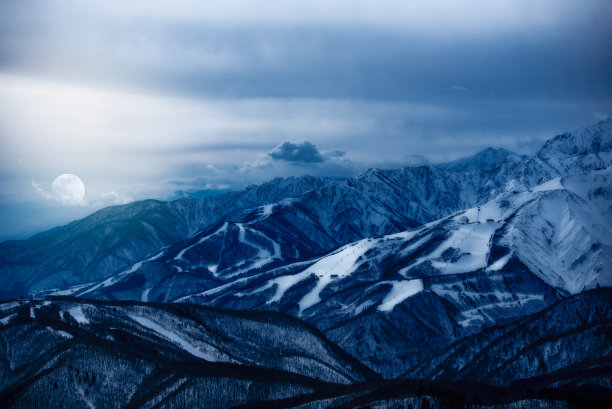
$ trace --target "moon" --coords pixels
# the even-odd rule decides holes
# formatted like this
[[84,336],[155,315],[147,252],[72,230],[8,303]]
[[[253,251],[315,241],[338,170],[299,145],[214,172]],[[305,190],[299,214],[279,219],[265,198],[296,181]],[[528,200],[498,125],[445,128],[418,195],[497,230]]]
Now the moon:
[[79,205],[84,204],[83,200],[86,192],[84,184],[80,178],[72,174],[62,174],[55,179],[52,184],[52,190],[54,195],[65,205]]

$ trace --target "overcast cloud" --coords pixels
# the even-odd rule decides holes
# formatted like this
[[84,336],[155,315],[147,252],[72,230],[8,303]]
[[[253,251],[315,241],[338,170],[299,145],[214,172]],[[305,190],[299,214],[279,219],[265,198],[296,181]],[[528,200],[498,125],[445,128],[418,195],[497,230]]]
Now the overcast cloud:
[[[0,1],[0,237],[18,237],[83,216],[103,206],[147,198],[170,199],[198,191],[224,191],[282,176],[304,174],[349,176],[373,166],[390,167],[453,160],[493,145],[526,154],[533,152],[550,136],[612,116],[612,1],[284,1],[13,1]],[[86,205],[65,207],[48,196],[53,179],[64,172],[78,175],[86,185]]]

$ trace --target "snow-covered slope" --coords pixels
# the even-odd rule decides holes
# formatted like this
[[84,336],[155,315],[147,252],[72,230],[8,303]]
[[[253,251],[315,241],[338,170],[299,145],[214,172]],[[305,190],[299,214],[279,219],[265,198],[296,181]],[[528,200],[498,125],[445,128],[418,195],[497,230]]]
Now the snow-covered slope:
[[[165,407],[185,407],[187,401],[194,407],[231,407],[259,399],[284,398],[311,392],[322,386],[332,384],[349,384],[379,379],[375,374],[328,340],[313,327],[293,318],[273,313],[239,312],[184,305],[160,305],[129,302],[113,303],[72,299],[54,299],[42,301],[0,303],[0,406],[16,408],[30,407],[63,408],[111,407],[115,408],[134,407],[138,408]],[[176,394],[186,392],[185,397],[172,404]]]
[[[585,294],[557,305],[552,309],[494,333],[490,331],[461,343],[442,356],[462,359],[466,371],[482,370],[473,378],[489,376],[497,383],[522,382],[523,387],[501,388],[485,384],[422,380],[382,380],[323,336],[315,328],[294,318],[275,313],[229,311],[182,304],[156,304],[132,302],[109,302],[64,298],[0,303],[0,399],[2,408],[143,408],[313,407],[420,407],[443,408],[486,404],[490,408],[525,407],[606,407],[611,395],[593,396],[593,388],[581,390],[579,385],[585,381],[582,369],[594,380],[605,383],[611,372],[606,360],[610,347],[605,335],[610,315],[610,293],[601,290],[594,294]],[[431,361],[423,370],[436,369],[442,363],[445,376],[457,361],[448,359]],[[533,385],[549,386],[560,378],[565,389],[532,390]],[[534,373],[547,375],[539,383],[517,377]],[[563,312],[573,319],[557,327],[551,325]],[[564,364],[582,364],[559,375],[555,370]],[[603,358],[595,363],[582,360],[585,356]],[[491,345],[484,354],[473,354],[474,346],[479,350]],[[539,362],[536,368],[528,362],[534,358]],[[507,367],[520,369],[508,374]],[[521,371],[527,361],[528,372]],[[527,334],[521,328],[532,329]]]
[[[190,281],[196,290],[213,286],[241,274],[246,276],[325,254],[338,247],[366,237],[395,233],[443,218],[458,211],[485,203],[506,192],[520,192],[557,177],[612,166],[612,154],[609,141],[612,136],[612,121],[608,120],[587,128],[555,137],[535,156],[523,157],[503,151],[487,150],[465,162],[454,171],[431,166],[411,167],[395,170],[372,169],[353,178],[342,180],[308,177],[277,179],[262,185],[197,200],[181,200],[169,203],[148,201],[105,209],[87,218],[36,236],[29,240],[0,243],[0,298],[51,290],[60,291],[76,286],[87,288],[102,281],[117,283],[120,279],[140,274],[128,287],[141,287],[139,291],[115,292],[115,296],[142,299],[168,300],[189,294],[179,289]],[[156,292],[154,287],[172,287],[178,290],[172,294]],[[227,231],[215,233],[227,222]],[[161,253],[160,257],[150,262],[145,261]]]
[[[309,177],[278,179],[262,185],[199,200],[182,200],[170,203],[147,201],[103,210],[87,218],[20,242],[0,244],[0,297],[21,294],[58,294],[115,300],[170,302],[180,301],[241,310],[276,310],[311,322],[329,338],[385,376],[398,376],[420,366],[456,340],[537,312],[568,295],[599,286],[612,286],[612,121],[607,121],[553,138],[535,156],[522,156],[491,150],[447,169],[431,166],[410,167],[394,170],[371,169],[353,178],[338,180]],[[172,338],[167,327],[148,317],[135,316],[132,321],[163,338]],[[169,340],[194,356],[211,356],[212,351],[204,351],[184,336]],[[92,320],[83,307],[66,311],[73,321],[85,325]]]
[[[429,342],[428,346],[437,347],[493,324],[497,324],[538,311],[562,296],[598,286],[612,286],[612,168],[604,170],[558,178],[524,192],[502,194],[492,201],[403,233],[362,240],[342,247],[326,256],[253,275],[180,299],[184,301],[242,309],[272,309],[290,313],[312,322],[343,347],[383,372],[389,370],[394,374],[419,360],[427,348],[413,346],[421,342]],[[367,336],[378,337],[370,326],[379,319],[384,327],[389,320],[404,323],[387,330],[398,334],[371,342],[356,343],[351,333],[364,330]],[[390,369],[385,359],[387,351],[396,356],[398,339],[409,339],[411,358]],[[414,316],[419,309],[424,315]],[[425,306],[436,305],[431,311]]]
[[405,376],[432,379],[461,379],[498,384],[510,384],[520,378],[531,378],[530,382],[523,383],[532,387],[557,385],[589,381],[600,377],[598,384],[610,385],[612,345],[609,339],[610,324],[612,320],[612,289],[606,288],[582,293],[559,302],[541,312],[505,326],[488,329],[458,342],[435,358]]
[[258,186],[252,186],[240,192],[231,192],[197,200],[183,199],[168,203],[150,200],[103,209],[88,217],[37,235],[27,240],[0,243],[0,298],[29,294],[53,288],[60,289],[112,277],[136,263],[159,253],[162,248],[189,238],[227,214],[239,210],[282,200],[286,197],[296,196],[331,183],[328,179],[306,176],[297,178],[280,178]]
[[612,127],[612,118],[608,118],[592,126],[577,129],[557,136],[547,141],[539,152],[537,156],[544,159],[559,158],[566,158],[574,156],[582,156],[592,154],[597,154],[603,152],[608,152],[612,150],[612,134],[610,131]]

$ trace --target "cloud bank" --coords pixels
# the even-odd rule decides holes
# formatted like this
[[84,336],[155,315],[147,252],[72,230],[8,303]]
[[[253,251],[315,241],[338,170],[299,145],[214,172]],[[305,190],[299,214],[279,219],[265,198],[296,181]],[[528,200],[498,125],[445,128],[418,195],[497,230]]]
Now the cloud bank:
[[[169,199],[200,192],[236,189],[276,177],[303,174],[350,176],[371,166],[392,167],[425,162],[418,154],[435,163],[470,155],[491,145],[528,154],[553,135],[612,115],[612,24],[611,1],[437,1],[302,0],[208,1],[19,1],[0,1],[0,237],[36,231],[33,222],[45,219],[45,228],[78,217],[103,206],[147,198]],[[55,176],[72,172],[87,181],[88,206],[58,209],[35,187],[50,186]]]

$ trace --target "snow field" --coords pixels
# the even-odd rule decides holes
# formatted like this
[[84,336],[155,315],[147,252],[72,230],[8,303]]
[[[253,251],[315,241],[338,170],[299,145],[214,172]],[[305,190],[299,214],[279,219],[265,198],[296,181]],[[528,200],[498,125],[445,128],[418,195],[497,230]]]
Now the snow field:
[[407,299],[420,292],[424,289],[422,280],[418,279],[414,279],[414,280],[386,282],[392,284],[392,288],[378,307],[378,311],[388,312],[392,311],[396,306]]

